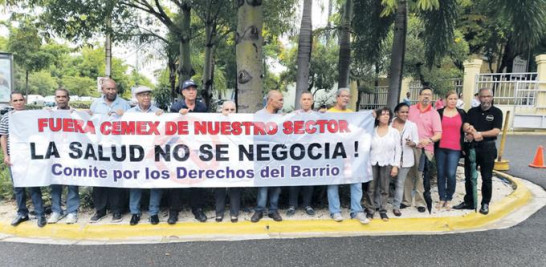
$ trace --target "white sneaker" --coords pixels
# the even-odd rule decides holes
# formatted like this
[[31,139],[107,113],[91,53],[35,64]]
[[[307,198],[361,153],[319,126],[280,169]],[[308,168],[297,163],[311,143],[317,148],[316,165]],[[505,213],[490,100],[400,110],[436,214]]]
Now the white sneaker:
[[363,212],[359,212],[359,214],[358,212],[354,218],[355,219],[359,220],[362,224],[369,224],[370,222],[370,221]]
[[62,215],[56,212],[52,212],[50,216],[47,221],[48,224],[52,224],[56,223],[60,220],[61,216]]
[[70,213],[67,215],[66,224],[72,224],[76,223],[78,218],[77,219],[77,214],[75,213]]
[[343,221],[343,218],[341,214],[339,213],[334,213],[332,217],[334,221],[339,222]]

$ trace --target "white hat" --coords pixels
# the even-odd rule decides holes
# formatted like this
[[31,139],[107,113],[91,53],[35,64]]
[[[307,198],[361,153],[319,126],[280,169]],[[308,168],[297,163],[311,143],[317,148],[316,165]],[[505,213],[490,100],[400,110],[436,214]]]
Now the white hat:
[[144,86],[138,86],[133,89],[133,93],[136,95],[140,93],[147,92],[151,92],[152,90],[151,88]]

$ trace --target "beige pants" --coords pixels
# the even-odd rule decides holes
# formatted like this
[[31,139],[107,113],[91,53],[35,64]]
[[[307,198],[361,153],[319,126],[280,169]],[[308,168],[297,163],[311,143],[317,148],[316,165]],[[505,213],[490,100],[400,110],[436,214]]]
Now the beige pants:
[[[426,205],[423,195],[424,190],[423,181],[423,172],[418,171],[419,163],[422,151],[421,149],[413,149],[415,158],[415,165],[410,168],[409,172],[405,181],[404,194],[402,204],[408,206],[412,206],[413,199],[411,194],[415,191],[414,197],[415,199],[415,207],[425,207]],[[433,157],[433,153],[429,151],[425,151],[426,156],[431,161]]]

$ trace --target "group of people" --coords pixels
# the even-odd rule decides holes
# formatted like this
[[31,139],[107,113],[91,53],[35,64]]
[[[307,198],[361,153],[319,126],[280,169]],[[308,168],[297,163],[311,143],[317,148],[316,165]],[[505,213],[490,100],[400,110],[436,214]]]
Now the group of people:
[[[366,214],[370,220],[374,215],[377,210],[382,220],[388,221],[386,206],[390,191],[389,184],[394,181],[395,189],[393,193],[393,215],[402,216],[400,210],[414,205],[419,212],[425,212],[426,198],[430,199],[431,161],[435,159],[437,172],[439,201],[436,205],[435,209],[474,209],[474,203],[471,180],[472,170],[467,154],[470,148],[476,149],[476,163],[480,168],[482,180],[482,198],[479,212],[485,215],[489,213],[492,190],[492,171],[497,153],[495,141],[502,127],[502,111],[493,105],[493,91],[487,88],[480,89],[478,93],[480,104],[466,112],[458,106],[459,95],[454,91],[449,91],[445,97],[445,106],[439,109],[432,108],[433,90],[428,86],[420,90],[418,103],[411,106],[404,101],[394,108],[394,114],[386,107],[377,111],[370,158],[373,172],[373,180],[367,186],[367,192],[365,200]],[[465,184],[466,194],[462,203],[453,206],[452,201],[456,186],[456,171],[461,156],[465,158]]]
[[[483,181],[481,213],[487,214],[491,193],[491,181],[493,162],[496,155],[495,140],[502,125],[502,112],[492,105],[492,90],[482,88],[479,92],[481,104],[467,113],[456,107],[458,96],[454,91],[446,95],[446,107],[437,111],[432,106],[432,88],[424,87],[419,94],[419,103],[412,105],[402,102],[394,110],[394,115],[388,107],[375,111],[375,126],[370,154],[373,177],[370,182],[350,184],[350,217],[367,225],[378,210],[381,220],[387,221],[387,201],[389,197],[389,184],[394,180],[395,188],[393,195],[393,214],[401,217],[401,209],[414,205],[419,212],[425,212],[425,195],[429,193],[430,163],[434,154],[437,161],[439,201],[437,208],[451,209],[451,202],[455,188],[455,170],[465,142],[472,142],[477,152],[477,163],[480,167]],[[93,187],[92,195],[95,212],[89,222],[94,223],[104,218],[110,208],[113,222],[121,222],[129,191],[130,225],[137,225],[141,219],[142,213],[140,209],[143,189],[130,189],[103,187]],[[94,101],[89,110],[89,114],[105,114],[109,116],[121,116],[127,112],[152,113],[160,117],[164,111],[152,105],[152,89],[141,85],[133,90],[138,103],[132,109],[128,102],[118,96],[117,86],[114,80],[107,79],[102,82],[102,96]],[[29,188],[39,228],[49,223],[56,223],[65,216],[68,224],[76,223],[78,218],[79,202],[78,186],[68,186],[65,211],[61,208],[62,185],[51,185],[51,214],[46,221],[40,187]],[[150,224],[158,224],[161,199],[165,195],[169,201],[168,224],[175,224],[182,207],[182,189],[150,189],[148,208]],[[251,221],[256,223],[262,219],[266,210],[269,217],[276,221],[283,221],[278,209],[281,187],[257,187],[257,201]],[[223,221],[227,195],[230,201],[230,222],[238,222],[242,188],[215,188],[214,192],[215,202],[215,221]],[[191,80],[186,80],[180,90],[183,100],[174,103],[168,111],[184,115],[190,112],[207,112],[207,107],[197,99],[197,85]],[[313,186],[288,187],[289,203],[286,216],[294,215],[298,206],[302,207],[307,215],[313,216],[315,212],[312,206]],[[192,212],[196,220],[204,223],[208,219],[204,212],[204,188],[188,188],[187,192]],[[327,185],[328,210],[332,219],[338,222],[342,221],[339,191],[339,185]],[[16,187],[14,191],[17,205],[17,215],[12,222],[13,227],[29,219],[25,188]],[[283,94],[276,90],[268,91],[266,106],[257,115],[268,116],[282,112]],[[6,165],[11,166],[9,143],[9,114],[5,114],[0,121],[0,142]],[[337,90],[335,106],[319,112],[349,112],[350,90],[344,88]],[[73,110],[69,104],[69,91],[58,88],[55,92],[56,107],[50,110]],[[454,207],[464,209],[470,208],[473,201],[470,180],[470,164],[465,164],[466,184],[467,193],[464,202]],[[294,112],[305,113],[317,112],[313,109],[313,94],[304,91],[299,100],[302,108]],[[23,93],[11,92],[10,100],[15,112],[26,109]],[[222,113],[226,115],[237,112],[235,102],[227,101],[222,104]],[[297,204],[301,192],[303,202],[301,206]]]

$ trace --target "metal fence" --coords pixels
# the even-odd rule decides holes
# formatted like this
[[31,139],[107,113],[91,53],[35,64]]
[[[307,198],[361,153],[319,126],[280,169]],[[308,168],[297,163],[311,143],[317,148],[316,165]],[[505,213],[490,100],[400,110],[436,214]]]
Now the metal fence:
[[388,86],[376,86],[373,93],[362,93],[360,97],[360,102],[359,109],[363,109],[367,110],[372,109],[377,109],[381,107],[387,106]]
[[476,93],[481,88],[488,88],[492,89],[495,97],[495,104],[500,105],[515,105],[530,106],[535,105],[536,95],[539,85],[539,81],[536,81],[537,73],[490,73],[486,74],[478,74],[476,78],[476,85],[474,89]]
[[[418,80],[415,80],[410,82],[409,88],[410,96],[411,103],[414,104],[418,102],[419,92],[423,87],[422,83]],[[451,81],[456,92],[461,93],[463,90],[463,80],[459,78],[452,78],[448,80]],[[441,96],[435,93],[431,99],[436,100],[440,98],[444,98],[443,94],[442,96]]]

